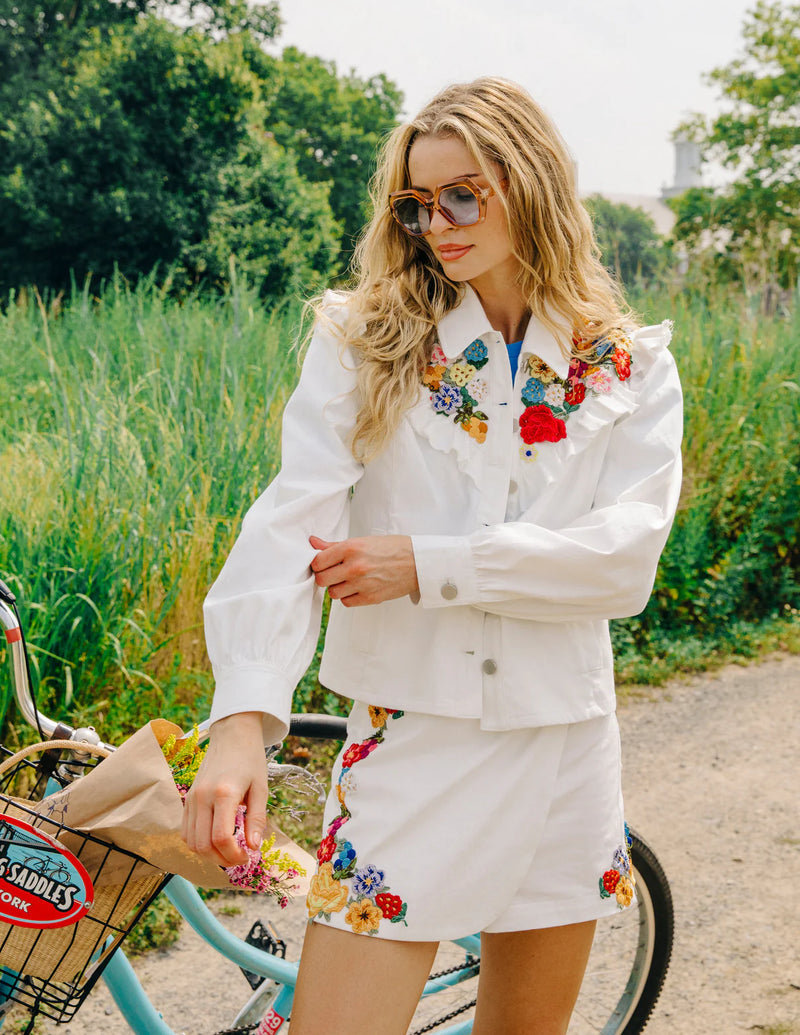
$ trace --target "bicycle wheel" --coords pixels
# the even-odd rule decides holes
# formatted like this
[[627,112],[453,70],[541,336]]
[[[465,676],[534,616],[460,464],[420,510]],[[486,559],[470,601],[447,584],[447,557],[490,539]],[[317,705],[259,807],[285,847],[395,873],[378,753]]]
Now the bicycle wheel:
[[636,903],[616,916],[599,922],[587,970],[568,1035],[638,1035],[644,1028],[658,998],[666,976],[672,949],[674,917],[671,893],[666,876],[654,853],[641,836],[632,831],[631,855],[636,882]]

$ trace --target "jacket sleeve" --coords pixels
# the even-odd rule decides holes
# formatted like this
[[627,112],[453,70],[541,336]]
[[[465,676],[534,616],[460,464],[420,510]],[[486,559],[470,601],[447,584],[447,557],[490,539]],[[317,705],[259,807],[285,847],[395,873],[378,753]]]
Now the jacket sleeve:
[[357,409],[354,363],[332,333],[318,325],[309,345],[298,385],[284,409],[282,432],[282,464],[280,472],[246,514],[239,535],[204,604],[205,635],[216,683],[211,722],[241,711],[264,712],[264,743],[278,743],[287,732],[293,691],[311,661],[320,630],[323,590],[316,585],[309,566],[315,553],[308,541],[311,533],[331,541],[348,536],[349,493],[364,469],[353,457],[348,444]]
[[[415,536],[413,542],[423,608],[466,604],[502,616],[549,622],[619,618],[639,613],[646,605],[654,582],[658,561],[667,539],[678,502],[681,480],[682,400],[676,366],[666,346],[666,331],[663,342],[642,346],[654,350],[645,360],[647,369],[639,381],[636,407],[614,424],[591,510],[562,528],[518,521],[489,526],[465,537]],[[441,592],[448,582],[452,588],[448,595]]]

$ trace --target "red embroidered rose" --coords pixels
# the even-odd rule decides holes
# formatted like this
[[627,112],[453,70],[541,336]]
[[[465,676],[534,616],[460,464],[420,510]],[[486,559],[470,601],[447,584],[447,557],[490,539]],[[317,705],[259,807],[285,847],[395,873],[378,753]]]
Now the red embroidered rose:
[[350,768],[363,757],[360,744],[352,744],[345,752],[342,758],[342,764],[343,768]]
[[610,894],[615,892],[615,890],[620,879],[620,873],[614,869],[604,872],[602,879],[603,886]]
[[520,435],[527,444],[544,441],[556,442],[566,437],[566,429],[564,421],[554,415],[548,406],[542,405],[528,406],[520,418]]
[[623,381],[629,378],[631,373],[631,358],[629,353],[617,347],[612,353],[612,357],[619,379]]
[[402,908],[402,900],[399,896],[393,895],[387,892],[382,892],[375,896],[375,903],[381,911],[384,918],[390,920],[399,914]]
[[577,406],[584,401],[586,393],[586,387],[581,381],[573,381],[570,387],[565,394],[565,402],[570,405]]
[[317,852],[318,861],[321,863],[330,862],[336,849],[336,843],[334,837],[329,833],[321,842]]

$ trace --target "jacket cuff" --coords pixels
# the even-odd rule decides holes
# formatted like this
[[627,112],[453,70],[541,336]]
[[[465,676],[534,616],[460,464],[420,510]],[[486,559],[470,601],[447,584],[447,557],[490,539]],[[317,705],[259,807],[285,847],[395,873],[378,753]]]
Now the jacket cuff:
[[419,603],[422,607],[429,608],[457,605],[470,605],[478,602],[478,586],[469,541],[464,537],[415,535],[411,537],[420,593]]
[[263,743],[267,746],[280,743],[288,733],[294,687],[283,675],[268,667],[214,669],[216,687],[210,715],[211,723],[240,712],[262,712]]

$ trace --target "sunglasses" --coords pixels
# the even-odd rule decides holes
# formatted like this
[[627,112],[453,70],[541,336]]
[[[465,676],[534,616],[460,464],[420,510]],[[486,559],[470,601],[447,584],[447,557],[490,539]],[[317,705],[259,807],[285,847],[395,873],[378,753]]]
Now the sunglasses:
[[485,220],[487,200],[496,193],[491,187],[481,188],[467,177],[442,184],[436,187],[432,195],[415,189],[408,189],[394,192],[389,195],[389,207],[394,218],[410,236],[424,236],[430,233],[430,226],[434,211],[439,211],[444,218],[454,226],[470,226]]

